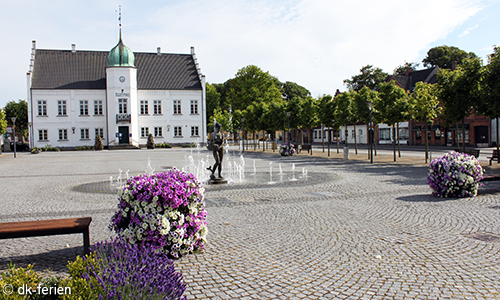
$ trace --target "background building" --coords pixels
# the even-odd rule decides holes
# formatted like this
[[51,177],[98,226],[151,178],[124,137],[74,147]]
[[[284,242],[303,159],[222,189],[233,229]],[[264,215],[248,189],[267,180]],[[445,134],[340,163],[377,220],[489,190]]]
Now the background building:
[[30,68],[28,75],[28,114],[30,129],[30,146],[43,147],[48,144],[61,148],[70,148],[93,145],[97,134],[103,138],[103,144],[111,148],[122,145],[140,146],[146,144],[148,134],[153,134],[156,143],[166,142],[174,144],[206,141],[206,119],[205,76],[200,73],[193,46],[190,54],[171,54],[161,53],[160,47],[153,53],[133,52],[123,44],[121,33],[119,43],[110,51],[77,51],[74,44],[71,50],[56,50],[36,49],[36,42],[33,41]]

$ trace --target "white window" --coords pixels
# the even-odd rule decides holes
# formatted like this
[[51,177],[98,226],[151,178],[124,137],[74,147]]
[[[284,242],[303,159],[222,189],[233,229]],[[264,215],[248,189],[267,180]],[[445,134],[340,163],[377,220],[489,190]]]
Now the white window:
[[141,137],[148,137],[149,133],[149,128],[147,127],[141,127]]
[[118,99],[119,107],[119,113],[122,114],[127,114],[127,99]]
[[162,127],[154,127],[154,136],[156,137],[160,137],[164,136],[162,134]]
[[45,100],[41,100],[43,101],[38,101],[38,116],[46,116],[47,114],[47,105]]
[[68,140],[67,129],[59,129],[59,140]]
[[102,100],[95,100],[94,103],[94,115],[103,115],[103,109]]
[[40,130],[39,131],[39,141],[47,141],[48,139],[48,130],[44,129]]
[[154,107],[154,112],[155,116],[157,114],[162,114],[161,100],[155,100],[153,101]]
[[381,128],[380,131],[380,140],[391,140],[391,129],[389,128]]
[[95,128],[95,133],[96,139],[98,135],[102,138],[103,138],[103,128]]
[[173,103],[173,114],[181,114],[181,100],[174,100]]
[[198,101],[196,100],[192,100],[190,101],[191,105],[191,114],[198,114]]
[[197,126],[192,126],[191,129],[191,136],[199,136],[199,127]]
[[89,114],[88,109],[88,100],[80,100],[80,116],[87,116]]
[[400,128],[399,131],[399,136],[400,140],[408,140],[409,138],[409,132],[408,128]]
[[362,136],[363,135],[363,131],[364,130],[360,129],[357,131],[359,132],[359,136]]
[[148,100],[141,100],[140,103],[140,113],[141,115],[145,115],[149,114],[148,105]]
[[81,131],[81,140],[86,140],[90,139],[89,134],[89,129],[87,128],[82,128]]
[[181,126],[178,126],[174,127],[174,137],[182,137],[182,128]]
[[58,116],[66,116],[67,114],[67,105],[65,100],[59,100],[58,103]]

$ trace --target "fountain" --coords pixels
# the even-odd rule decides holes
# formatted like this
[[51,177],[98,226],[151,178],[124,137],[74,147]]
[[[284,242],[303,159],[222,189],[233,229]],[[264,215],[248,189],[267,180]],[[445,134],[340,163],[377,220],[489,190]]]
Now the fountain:
[[294,181],[299,180],[295,178],[295,165],[296,164],[292,163],[292,179],[291,177],[290,181]]
[[270,167],[270,182],[269,180],[268,184],[274,184],[277,183],[273,181],[272,177],[272,173],[273,169],[272,162],[269,163]]

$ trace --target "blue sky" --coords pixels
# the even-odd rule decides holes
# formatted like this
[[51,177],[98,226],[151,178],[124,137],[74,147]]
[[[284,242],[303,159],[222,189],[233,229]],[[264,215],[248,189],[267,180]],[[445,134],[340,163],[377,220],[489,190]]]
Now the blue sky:
[[248,1],[240,0],[132,1],[96,0],[78,1],[72,0],[58,1],[12,1],[0,0],[2,4],[0,15],[0,30],[2,66],[0,73],[0,108],[10,100],[27,99],[26,74],[29,65],[31,41],[36,40],[38,49],[71,49],[71,44],[76,44],[77,50],[109,50],[116,44],[117,20],[116,10],[122,5],[123,38],[126,45],[136,52],[156,52],[157,46],[167,53],[188,53],[194,45],[201,69],[210,83],[221,83],[234,76],[238,69],[253,63],[283,81],[293,81],[308,88],[315,97],[324,94],[333,94],[336,89],[345,90],[343,80],[357,74],[362,66],[370,64],[389,72],[404,62],[421,62],[430,48],[442,45],[456,46],[466,51],[471,51],[483,58],[492,51],[492,46],[500,43],[498,36],[500,9],[500,0],[431,0],[411,1],[381,0],[377,1],[365,0],[340,1],[336,0],[260,0]]

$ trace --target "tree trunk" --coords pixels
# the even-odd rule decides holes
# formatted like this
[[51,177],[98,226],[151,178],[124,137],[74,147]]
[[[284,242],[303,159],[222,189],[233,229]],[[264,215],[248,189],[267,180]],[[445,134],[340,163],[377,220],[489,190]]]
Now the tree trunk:
[[254,129],[253,133],[253,137],[252,135],[253,139],[254,151],[256,151],[256,143],[255,142],[256,132]]
[[340,130],[336,131],[335,132],[336,139],[337,149],[337,154],[339,154],[339,146],[340,140],[339,142],[340,135],[340,133],[341,135]]
[[463,145],[462,147],[464,153],[465,151],[465,126],[464,121],[465,123],[465,118],[463,118],[462,121],[462,134]]
[[355,152],[356,156],[358,154],[357,147],[357,142],[356,127],[356,123],[354,123],[354,133],[353,135],[355,147]]
[[[429,156],[428,151],[428,132],[427,130],[423,131],[425,132],[425,162],[427,165]],[[426,129],[428,128],[427,125],[424,125]]]
[[395,126],[393,123],[392,127],[393,131],[392,133],[393,137],[393,150],[394,162],[396,162],[396,137]]
[[369,124],[366,125],[367,131],[366,130],[367,134],[367,145],[368,159],[370,159],[370,135]]
[[455,125],[456,125],[455,134],[456,135],[455,138],[457,146],[457,152],[461,151],[460,150],[459,140],[458,133],[458,120]]
[[310,151],[310,155],[313,155],[313,146],[312,148],[313,142],[313,130],[311,129],[309,129],[309,137]]
[[324,154],[325,151],[324,136],[324,126],[325,125],[321,124],[321,128],[322,144],[322,148]]
[[[330,156],[330,152],[331,138],[331,131],[329,128],[328,133],[328,156]],[[498,142],[497,145],[498,147]]]
[[398,122],[396,127],[397,133],[397,137],[398,151],[398,155],[399,159],[401,157],[400,142],[399,128],[399,124]]
[[377,142],[375,140],[375,131],[374,127],[376,126],[372,125],[373,132],[374,146],[374,156],[377,156]]
[[347,149],[348,145],[348,139],[347,141],[348,137],[348,129],[346,124],[345,127],[345,146]]

